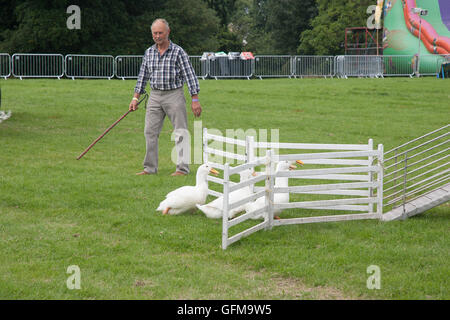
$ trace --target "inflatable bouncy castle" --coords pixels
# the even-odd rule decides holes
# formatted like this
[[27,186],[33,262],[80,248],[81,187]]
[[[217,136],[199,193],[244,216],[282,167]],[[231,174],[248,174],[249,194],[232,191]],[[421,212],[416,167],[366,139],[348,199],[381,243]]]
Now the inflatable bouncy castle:
[[420,55],[420,74],[427,73],[435,74],[443,62],[450,60],[450,0],[385,0],[384,9],[383,54],[387,56],[394,55],[406,55],[411,56],[412,63],[416,63],[418,55]]

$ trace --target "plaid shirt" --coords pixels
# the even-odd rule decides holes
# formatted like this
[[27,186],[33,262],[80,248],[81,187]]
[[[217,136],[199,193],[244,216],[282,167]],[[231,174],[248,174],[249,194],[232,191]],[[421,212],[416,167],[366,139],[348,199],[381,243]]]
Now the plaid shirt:
[[199,93],[200,90],[199,83],[194,70],[187,54],[181,47],[171,42],[170,42],[167,50],[161,57],[156,46],[156,44],[147,49],[143,58],[135,89],[136,93],[142,94],[146,86],[148,80],[150,80],[150,85],[151,89],[162,90],[173,90],[182,87],[185,81],[186,82],[191,96]]

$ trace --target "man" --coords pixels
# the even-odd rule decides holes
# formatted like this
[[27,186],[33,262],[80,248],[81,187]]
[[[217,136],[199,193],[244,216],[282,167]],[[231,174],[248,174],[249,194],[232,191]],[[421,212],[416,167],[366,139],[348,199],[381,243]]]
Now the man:
[[[129,109],[134,112],[137,108],[137,103],[140,96],[144,91],[147,81],[150,81],[151,90],[146,112],[145,121],[146,154],[143,165],[145,169],[136,175],[156,174],[158,169],[158,139],[166,114],[174,127],[176,149],[178,156],[175,172],[170,175],[174,176],[185,175],[189,173],[189,166],[183,157],[183,138],[186,138],[186,133],[188,129],[187,122],[186,102],[184,96],[183,85],[186,81],[191,98],[191,108],[195,117],[199,117],[202,111],[198,96],[200,90],[198,79],[186,53],[182,48],[169,40],[170,29],[166,19],[156,19],[151,26],[152,34],[155,44],[146,50],[140,70],[132,101],[130,102]],[[184,155],[190,153],[186,149]]]

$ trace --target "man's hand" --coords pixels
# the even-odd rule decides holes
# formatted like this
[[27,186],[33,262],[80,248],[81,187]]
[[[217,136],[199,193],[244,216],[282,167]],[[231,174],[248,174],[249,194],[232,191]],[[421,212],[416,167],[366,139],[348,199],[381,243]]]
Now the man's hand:
[[200,103],[197,101],[192,101],[191,107],[194,115],[195,117],[199,117],[201,115],[202,109]]
[[130,103],[129,108],[130,111],[134,111],[138,109],[138,99],[137,97],[133,97],[133,98]]

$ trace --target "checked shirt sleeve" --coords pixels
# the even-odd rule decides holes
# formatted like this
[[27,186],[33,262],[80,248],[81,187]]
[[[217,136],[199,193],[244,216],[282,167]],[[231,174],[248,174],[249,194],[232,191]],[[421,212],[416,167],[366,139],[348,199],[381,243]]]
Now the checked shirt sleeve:
[[191,96],[199,93],[200,92],[200,88],[199,83],[194,70],[187,54],[184,50],[180,50],[180,54],[178,56],[178,61],[180,66],[181,72],[182,75],[187,84],[189,92]]
[[149,49],[146,51],[144,56],[142,62],[135,89],[134,91],[137,93],[141,94],[145,92],[145,88],[148,81],[150,77],[150,73],[148,71],[148,61],[149,61],[148,57],[149,53]]

